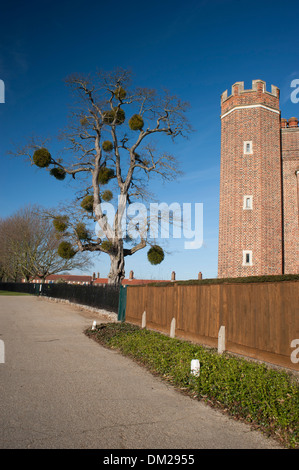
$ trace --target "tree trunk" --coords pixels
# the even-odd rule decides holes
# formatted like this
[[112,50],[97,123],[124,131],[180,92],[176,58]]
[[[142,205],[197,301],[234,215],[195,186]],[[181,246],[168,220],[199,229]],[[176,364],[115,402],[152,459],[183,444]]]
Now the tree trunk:
[[124,265],[124,256],[122,247],[119,247],[117,253],[112,253],[114,254],[109,256],[111,261],[110,271],[108,277],[108,284],[115,285],[120,285],[125,276]]

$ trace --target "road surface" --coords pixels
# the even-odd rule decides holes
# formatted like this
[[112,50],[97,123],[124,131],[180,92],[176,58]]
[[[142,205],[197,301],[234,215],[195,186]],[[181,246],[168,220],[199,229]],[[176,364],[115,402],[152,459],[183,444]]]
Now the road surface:
[[105,349],[84,335],[83,331],[96,317],[98,322],[107,320],[90,312],[84,312],[71,305],[56,303],[30,296],[0,296],[0,339],[5,348],[4,363],[0,363],[0,449],[269,449],[280,448],[276,442],[251,429],[249,425],[234,420],[204,404],[183,395],[127,358],[114,351]]

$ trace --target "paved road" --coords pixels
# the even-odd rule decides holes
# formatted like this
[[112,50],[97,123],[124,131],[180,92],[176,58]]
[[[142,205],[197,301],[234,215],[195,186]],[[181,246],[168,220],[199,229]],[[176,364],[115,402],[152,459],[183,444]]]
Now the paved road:
[[85,328],[91,325],[95,315],[91,313],[83,314],[73,306],[55,303],[33,297],[0,296],[0,339],[5,343],[5,363],[0,364],[0,449],[7,449],[67,449],[243,449],[278,448],[277,444],[256,431],[252,431],[248,425],[235,421],[203,404],[181,394],[117,352],[104,349],[82,333]]

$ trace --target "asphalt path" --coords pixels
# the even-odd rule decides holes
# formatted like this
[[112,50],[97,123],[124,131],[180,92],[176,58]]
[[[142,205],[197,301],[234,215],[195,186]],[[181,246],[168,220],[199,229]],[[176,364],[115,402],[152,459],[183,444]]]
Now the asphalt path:
[[5,348],[4,362],[0,363],[0,449],[278,449],[280,445],[244,423],[238,422],[200,402],[182,394],[129,359],[112,350],[105,349],[83,334],[84,329],[91,325],[94,318],[98,322],[107,321],[107,317],[81,310],[73,306],[56,303],[30,296],[0,296],[0,339]]

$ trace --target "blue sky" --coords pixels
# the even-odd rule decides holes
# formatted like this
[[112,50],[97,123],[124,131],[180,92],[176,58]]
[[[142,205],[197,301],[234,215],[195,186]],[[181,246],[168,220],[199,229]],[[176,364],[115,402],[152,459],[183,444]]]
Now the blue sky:
[[[92,73],[99,69],[111,70],[117,67],[129,68],[133,72],[135,85],[153,88],[166,88],[191,104],[188,116],[195,130],[187,140],[179,140],[170,148],[180,161],[184,174],[179,180],[164,186],[155,182],[152,188],[159,200],[168,203],[203,203],[203,246],[196,250],[184,250],[184,240],[168,240],[166,248],[170,253],[159,266],[151,266],[147,261],[145,250],[126,260],[126,275],[132,268],[137,278],[169,279],[173,270],[177,272],[177,279],[193,279],[200,270],[205,278],[217,276],[220,150],[220,94],[237,81],[245,81],[245,88],[251,88],[252,79],[265,79],[269,92],[272,83],[280,88],[282,117],[299,116],[299,105],[291,102],[291,80],[299,79],[298,44],[298,4],[293,2],[288,6],[282,1],[199,1],[154,0],[149,3],[117,0],[113,2],[71,0],[45,1],[27,1],[2,2],[0,10],[1,23],[0,38],[0,78],[5,84],[5,103],[0,103],[0,217],[6,217],[25,205],[37,203],[45,207],[53,207],[65,199],[72,200],[72,186],[67,182],[59,182],[19,159],[12,159],[6,154],[17,144],[24,144],[29,136],[53,137],[66,125],[70,96],[63,80],[71,73]],[[109,270],[108,256],[103,255],[96,259],[92,270],[106,276]]]

